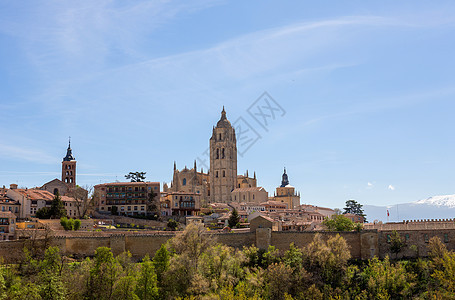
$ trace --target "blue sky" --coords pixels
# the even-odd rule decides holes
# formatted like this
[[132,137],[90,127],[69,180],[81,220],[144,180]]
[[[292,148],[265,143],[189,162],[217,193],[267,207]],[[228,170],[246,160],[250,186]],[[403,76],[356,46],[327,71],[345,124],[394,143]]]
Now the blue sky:
[[[174,159],[179,169],[191,165],[207,149],[212,126],[216,124],[223,104],[232,123],[240,118],[253,128],[260,137],[238,160],[238,172],[256,171],[260,183],[271,195],[280,182],[283,166],[287,168],[290,181],[301,193],[303,203],[342,208],[346,200],[355,199],[364,204],[382,205],[409,202],[439,194],[453,194],[455,97],[455,3],[451,1],[104,1],[6,1],[0,1],[0,185],[38,186],[60,175],[61,161],[66,151],[68,136],[72,137],[73,152],[78,162],[78,185],[88,185],[119,180],[130,171],[146,171],[148,181],[171,181]],[[262,127],[248,112],[249,107],[266,91],[284,111]]]

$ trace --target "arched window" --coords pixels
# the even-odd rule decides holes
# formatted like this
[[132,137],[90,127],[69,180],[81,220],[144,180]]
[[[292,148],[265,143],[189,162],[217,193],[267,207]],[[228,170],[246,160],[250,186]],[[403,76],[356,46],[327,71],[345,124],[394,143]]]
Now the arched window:
[[220,158],[224,159],[225,157],[225,150],[226,149],[222,148],[222,157]]
[[216,152],[216,159],[219,159],[219,150],[217,147]]
[[221,138],[222,136],[220,132],[219,136],[219,140],[223,139]]
[[223,177],[225,177],[225,170],[223,170]]
[[184,187],[186,184],[186,178],[184,178],[182,183]]
[[56,195],[58,194],[56,193],[60,193],[59,192],[57,188],[54,188],[53,194]]

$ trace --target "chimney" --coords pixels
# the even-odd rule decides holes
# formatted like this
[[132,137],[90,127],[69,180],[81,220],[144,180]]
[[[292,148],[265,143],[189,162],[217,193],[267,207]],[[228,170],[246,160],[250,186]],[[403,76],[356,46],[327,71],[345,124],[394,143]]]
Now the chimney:
[[18,185],[16,184],[10,184],[10,188],[11,190],[16,189],[17,189]]

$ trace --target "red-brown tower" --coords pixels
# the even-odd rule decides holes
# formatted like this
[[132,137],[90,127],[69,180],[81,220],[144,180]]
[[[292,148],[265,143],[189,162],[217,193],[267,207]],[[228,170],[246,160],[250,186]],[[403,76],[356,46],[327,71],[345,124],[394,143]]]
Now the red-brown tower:
[[69,140],[69,144],[66,155],[63,159],[62,164],[62,181],[68,185],[69,187],[74,188],[76,185],[76,161],[72,154],[72,150],[70,145],[70,141]]

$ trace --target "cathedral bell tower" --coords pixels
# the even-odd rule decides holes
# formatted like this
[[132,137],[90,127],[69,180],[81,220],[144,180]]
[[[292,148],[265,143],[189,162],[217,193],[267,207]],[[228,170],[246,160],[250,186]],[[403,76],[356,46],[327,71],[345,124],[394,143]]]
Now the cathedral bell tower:
[[70,141],[67,149],[67,153],[62,162],[62,181],[68,185],[68,187],[73,188],[76,186],[76,161],[72,154],[72,150],[70,145]]
[[231,192],[235,189],[237,182],[237,155],[235,131],[230,122],[227,120],[226,113],[223,106],[220,119],[217,124],[213,129],[212,136],[210,140],[210,202],[212,203],[216,202],[227,203],[231,202]]

